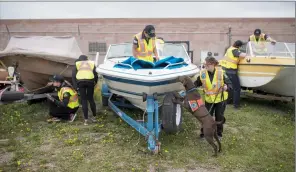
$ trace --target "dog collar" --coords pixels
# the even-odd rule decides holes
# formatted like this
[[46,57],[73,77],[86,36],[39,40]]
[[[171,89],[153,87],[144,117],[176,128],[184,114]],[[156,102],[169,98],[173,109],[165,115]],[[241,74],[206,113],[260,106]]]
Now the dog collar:
[[188,93],[196,90],[196,88],[193,88],[189,90],[186,92]]

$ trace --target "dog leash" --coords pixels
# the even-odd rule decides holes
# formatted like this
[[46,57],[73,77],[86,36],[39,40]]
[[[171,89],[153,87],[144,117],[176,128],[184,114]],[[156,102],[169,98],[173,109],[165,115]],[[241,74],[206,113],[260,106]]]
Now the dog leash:
[[[222,86],[218,89],[218,93],[215,97],[214,102],[213,100],[214,103],[212,103],[211,107],[209,111],[209,113],[212,109],[218,96],[221,88],[225,87],[223,86]],[[224,98],[224,91],[222,91],[221,97],[222,99],[222,94]]]

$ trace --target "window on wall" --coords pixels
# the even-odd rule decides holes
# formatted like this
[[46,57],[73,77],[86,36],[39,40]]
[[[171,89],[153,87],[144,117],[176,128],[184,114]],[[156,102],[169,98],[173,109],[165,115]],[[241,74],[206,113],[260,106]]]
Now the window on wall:
[[107,47],[106,43],[93,42],[89,42],[89,51],[90,53],[94,53],[98,52],[103,54],[107,52]]

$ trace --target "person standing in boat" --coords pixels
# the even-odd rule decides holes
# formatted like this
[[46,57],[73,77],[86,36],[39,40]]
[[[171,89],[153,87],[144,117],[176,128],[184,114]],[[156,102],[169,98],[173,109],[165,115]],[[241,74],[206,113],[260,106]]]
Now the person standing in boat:
[[[205,69],[201,70],[200,74],[197,79],[194,83],[196,87],[198,87],[202,86],[205,94],[205,105],[208,110],[212,116],[215,114],[215,120],[218,122],[223,121],[223,123],[217,125],[217,133],[220,140],[222,137],[223,129],[223,125],[225,121],[224,112],[226,108],[226,104],[225,102],[228,98],[228,96],[227,89],[228,91],[232,89],[232,84],[228,77],[227,77],[221,67],[218,67],[219,62],[213,57],[212,56],[208,56],[205,60]],[[201,128],[200,138],[204,138],[203,128]]]
[[52,81],[52,86],[56,88],[58,92],[58,99],[57,99],[52,96],[48,94],[46,94],[47,97],[50,101],[49,114],[51,118],[47,121],[50,122],[64,120],[68,120],[72,123],[76,117],[76,113],[79,108],[79,104],[78,95],[76,91],[70,86],[66,84],[63,76],[59,75],[54,75]]
[[[227,49],[223,59],[221,61],[220,59],[220,64],[228,77],[231,81],[233,89],[230,91],[229,92],[229,98],[230,96],[233,100],[234,108],[237,109],[239,108],[240,98],[241,87],[240,82],[238,75],[238,64],[240,60],[245,58],[246,57],[246,53],[241,52],[239,49],[243,44],[244,43],[240,40],[236,40],[233,45]],[[251,59],[247,59],[248,61]]]
[[276,44],[276,40],[272,39],[269,35],[262,33],[260,29],[255,29],[254,32],[254,34],[250,35],[249,40],[248,38],[248,42],[250,41],[254,43],[255,44],[254,47],[253,51],[256,53],[261,54],[267,53],[267,49],[265,43],[267,42],[271,42],[273,45]]
[[159,59],[156,47],[155,39],[156,35],[155,33],[155,29],[153,25],[147,25],[142,32],[139,33],[134,36],[132,52],[133,52],[133,56],[138,59],[140,59],[149,62],[154,62],[154,59],[152,55],[153,53],[155,56],[156,61],[160,60]]
[[[93,121],[91,122],[96,122],[95,115],[96,117],[96,105],[94,99],[94,89],[96,84],[98,80],[98,76],[96,71],[95,70],[95,64],[93,61],[89,61],[87,56],[83,55],[81,55],[77,61],[75,63],[75,67],[73,68],[72,75],[72,80],[74,88],[79,92],[81,100],[82,108],[84,116],[84,125],[88,125],[89,120]],[[88,103],[89,101],[93,117],[89,118],[88,113]]]

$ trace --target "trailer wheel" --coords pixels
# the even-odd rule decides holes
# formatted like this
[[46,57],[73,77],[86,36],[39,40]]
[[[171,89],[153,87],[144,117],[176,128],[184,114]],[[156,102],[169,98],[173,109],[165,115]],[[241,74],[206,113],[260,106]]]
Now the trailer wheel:
[[172,100],[174,97],[174,96],[171,92],[164,97],[163,104],[161,108],[161,113],[162,127],[165,132],[169,134],[175,134],[179,131],[181,130],[182,118],[183,110],[181,106],[181,105],[173,103]]

